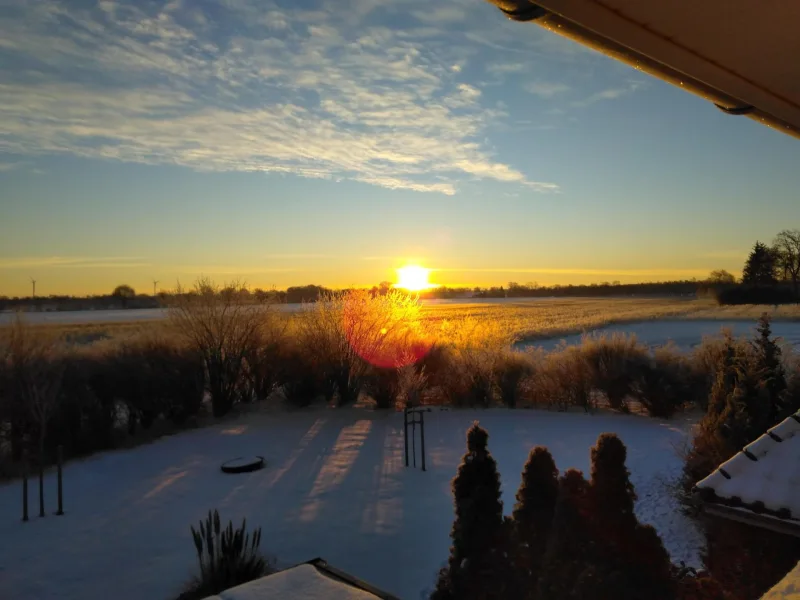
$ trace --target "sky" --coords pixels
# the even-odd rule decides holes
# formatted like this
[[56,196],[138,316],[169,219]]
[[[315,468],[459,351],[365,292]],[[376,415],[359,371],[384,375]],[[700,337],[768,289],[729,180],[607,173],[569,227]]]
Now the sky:
[[0,295],[27,295],[35,278],[38,295],[107,293],[123,282],[146,294],[207,276],[221,283],[237,280],[262,289],[314,283],[336,287],[371,285],[394,278],[397,267],[416,263],[432,269],[431,281],[448,285],[554,284],[704,278],[712,268],[737,272],[755,240],[770,241],[780,229],[800,227],[800,142],[749,120],[723,114],[707,102],[531,24],[511,22],[484,0],[339,0],[333,1],[205,0],[0,0]]

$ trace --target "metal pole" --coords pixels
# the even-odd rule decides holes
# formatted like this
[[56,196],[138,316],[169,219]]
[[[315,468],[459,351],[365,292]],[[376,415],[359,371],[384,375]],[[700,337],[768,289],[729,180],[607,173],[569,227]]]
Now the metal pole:
[[409,465],[409,460],[408,437],[408,408],[406,407],[403,412],[404,414],[404,436],[405,458],[405,466],[408,467]]
[[29,519],[28,512],[28,473],[27,452],[23,450],[22,465],[22,491],[23,513],[22,521],[26,523]]
[[424,428],[424,412],[420,412],[421,441],[421,453],[422,471],[426,471],[425,454]]
[[63,506],[63,455],[63,446],[59,444],[57,451],[57,486],[58,508],[56,515],[64,515]]

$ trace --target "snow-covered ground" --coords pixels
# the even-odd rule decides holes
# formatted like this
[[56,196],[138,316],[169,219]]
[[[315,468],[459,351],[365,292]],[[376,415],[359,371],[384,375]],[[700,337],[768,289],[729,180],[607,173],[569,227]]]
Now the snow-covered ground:
[[[173,598],[196,567],[189,527],[217,507],[224,519],[246,517],[249,525],[263,527],[262,549],[275,554],[283,566],[319,557],[405,599],[416,600],[422,590],[432,587],[436,571],[447,558],[453,509],[449,485],[464,451],[465,431],[475,418],[490,432],[489,447],[501,467],[506,513],[511,511],[522,467],[531,446],[542,444],[550,448],[560,469],[576,466],[588,473],[590,448],[601,432],[617,432],[629,448],[628,464],[639,498],[636,510],[641,519],[656,526],[673,558],[696,564],[700,538],[664,487],[681,467],[675,448],[683,442],[690,423],[684,416],[666,422],[632,415],[565,413],[527,410],[437,411],[426,414],[428,471],[403,467],[402,414],[351,409],[255,414],[209,428],[182,433],[136,449],[102,454],[69,464],[65,470],[65,516],[52,516],[56,502],[55,479],[51,473],[46,480],[48,516],[21,523],[21,486],[19,481],[0,487],[0,598],[8,600],[37,598],[85,600]],[[221,461],[250,454],[264,455],[269,466],[251,474],[225,475],[218,469]],[[38,514],[35,482],[31,487],[31,515]]]
[[[142,309],[79,310],[75,311],[31,312],[24,313],[26,321],[35,324],[58,324],[67,325],[97,323],[121,323],[143,321],[160,320],[166,318],[167,310],[160,308]],[[467,307],[479,304],[525,304],[556,301],[560,298],[491,298],[487,299],[473,298],[461,299],[423,299],[422,304],[436,306]],[[303,303],[271,304],[274,309],[286,312],[296,312],[302,309]],[[15,318],[16,313],[12,311],[0,312],[0,325],[11,323]]]
[[[735,335],[750,337],[754,334],[756,323],[750,320],[743,321],[703,320],[659,320],[634,323],[612,325],[587,332],[590,335],[598,335],[619,333],[636,335],[639,341],[650,346],[660,346],[672,341],[681,349],[687,350],[699,344],[704,336],[720,334],[722,328],[730,328]],[[788,343],[800,349],[800,321],[776,321],[771,324],[773,335],[781,337]],[[583,335],[577,334],[563,337],[518,344],[518,347],[541,347],[547,350],[552,350],[563,340],[570,344],[579,344]]]

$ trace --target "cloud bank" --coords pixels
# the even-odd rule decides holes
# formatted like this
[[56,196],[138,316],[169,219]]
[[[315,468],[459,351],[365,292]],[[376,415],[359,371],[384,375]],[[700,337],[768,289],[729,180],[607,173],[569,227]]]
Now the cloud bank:
[[[480,89],[466,80],[462,71],[474,49],[453,42],[468,39],[463,21],[499,17],[491,7],[450,1],[430,12],[425,2],[402,1],[388,6],[367,0],[339,2],[314,8],[287,7],[258,0],[140,2],[131,0],[0,0],[0,81],[0,152],[23,156],[60,153],[146,164],[177,165],[203,171],[242,171],[284,173],[311,178],[348,179],[386,188],[453,195],[461,181],[481,179],[523,186],[539,191],[557,190],[557,184],[539,180],[496,158],[486,143],[486,128],[506,115],[484,99]],[[386,27],[387,15],[402,9],[404,18],[413,20],[406,28]]]

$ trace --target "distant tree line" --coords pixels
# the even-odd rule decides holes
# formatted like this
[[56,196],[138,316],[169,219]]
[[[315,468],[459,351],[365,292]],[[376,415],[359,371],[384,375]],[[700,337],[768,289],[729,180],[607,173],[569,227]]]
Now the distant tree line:
[[[480,298],[574,297],[648,296],[711,296],[721,304],[780,304],[800,301],[800,229],[782,230],[769,246],[757,240],[746,260],[740,282],[733,274],[723,269],[713,271],[704,280],[692,279],[660,282],[624,283],[617,281],[577,285],[563,285],[541,286],[534,282],[523,284],[511,281],[505,286],[481,287],[436,287],[420,292],[421,298],[448,299],[471,297]],[[0,296],[0,311],[20,309],[50,311],[150,308],[164,306],[177,293],[162,291],[154,295],[137,293],[130,285],[121,284],[108,295],[77,296],[59,295],[28,297],[14,297]],[[242,302],[265,303],[293,303],[314,302],[330,294],[345,294],[349,289],[333,290],[320,285],[293,286],[283,290],[251,289],[234,282],[221,291],[234,290]],[[384,281],[368,290],[373,296],[386,295],[394,288],[392,282]]]

